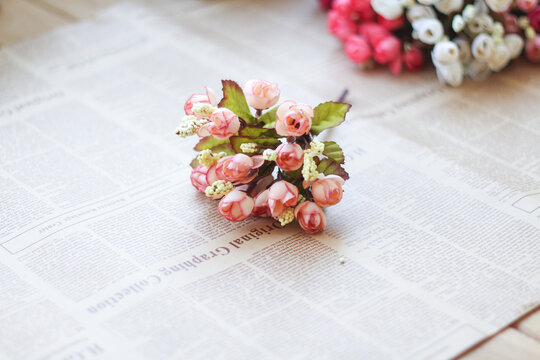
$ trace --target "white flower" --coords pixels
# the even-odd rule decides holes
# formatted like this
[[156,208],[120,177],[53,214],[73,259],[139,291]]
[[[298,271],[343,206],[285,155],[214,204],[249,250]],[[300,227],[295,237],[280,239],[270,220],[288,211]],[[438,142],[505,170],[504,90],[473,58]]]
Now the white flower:
[[439,1],[441,0],[416,0],[421,4],[430,6],[435,4]]
[[471,51],[475,59],[482,62],[487,62],[490,58],[495,48],[495,44],[493,39],[488,34],[482,33],[477,36],[472,42]]
[[432,51],[432,56],[433,62],[436,66],[443,65],[448,65],[452,63],[457,62],[459,58],[459,53],[458,46],[452,41],[442,41],[437,43],[434,47]]
[[415,31],[419,40],[427,44],[431,45],[436,43],[443,37],[444,33],[443,27],[441,23],[438,19],[428,19],[426,18],[417,20],[412,23],[413,28]]
[[491,74],[491,70],[489,68],[488,64],[486,63],[475,60],[472,60],[468,65],[468,74],[470,78],[476,81],[478,81],[486,79]]
[[462,0],[440,0],[434,5],[437,10],[442,13],[446,15],[448,15],[454,12],[456,12],[462,9],[464,1]]
[[457,37],[453,39],[454,43],[457,45],[459,52],[459,60],[461,63],[465,63],[469,62],[472,56],[471,54],[471,50],[469,41],[462,37]]
[[503,12],[508,9],[512,2],[512,0],[486,0],[486,3],[488,7],[492,10],[496,12]]
[[472,20],[476,15],[476,9],[474,5],[470,4],[466,5],[462,13],[463,19],[464,17],[465,22],[468,22]]
[[462,65],[458,62],[455,62],[448,65],[436,66],[437,75],[440,81],[454,87],[460,86],[463,81],[463,73],[464,73]]
[[403,14],[403,7],[399,0],[371,0],[371,5],[374,11],[378,14],[387,19],[396,19]]
[[452,29],[457,33],[461,32],[465,27],[465,22],[462,16],[458,14],[459,15],[455,15],[452,20]]
[[505,32],[504,27],[501,22],[494,22],[491,32],[492,37],[502,38],[503,37]]
[[520,35],[516,34],[508,34],[504,36],[504,42],[507,47],[509,50],[511,58],[514,59],[518,57],[521,53],[523,49],[524,45],[524,41],[522,37]]
[[478,14],[472,19],[467,23],[467,29],[473,34],[478,34],[484,32],[491,32],[493,24],[493,20],[492,17],[484,13]]
[[504,43],[501,43],[496,46],[491,57],[489,58],[488,63],[489,67],[492,71],[497,72],[501,71],[503,68],[507,66],[511,59],[510,52]]
[[407,10],[406,16],[409,22],[412,23],[417,20],[427,18],[436,18],[436,14],[432,7],[423,5],[415,4],[410,7]]

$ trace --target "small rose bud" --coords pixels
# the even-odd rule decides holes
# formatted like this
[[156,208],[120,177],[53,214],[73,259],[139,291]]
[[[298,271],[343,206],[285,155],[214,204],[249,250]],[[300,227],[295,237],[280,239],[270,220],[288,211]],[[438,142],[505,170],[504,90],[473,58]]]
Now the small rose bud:
[[503,12],[507,10],[510,6],[512,2],[512,0],[485,0],[486,3],[490,9],[496,12]]
[[380,15],[377,15],[377,20],[379,24],[390,31],[399,29],[403,27],[405,23],[405,17],[402,15],[394,19],[387,19]]
[[507,47],[504,43],[499,43],[501,44],[496,45],[491,57],[490,57],[488,61],[488,65],[492,71],[497,72],[501,71],[505,67],[507,66],[511,59],[510,52]]
[[364,23],[358,26],[358,30],[359,34],[367,40],[372,47],[377,46],[378,42],[387,37],[391,35],[390,31],[379,24],[372,22]]
[[458,61],[459,57],[459,50],[457,45],[452,41],[442,41],[437,43],[434,47],[432,51],[432,57],[433,61],[436,66],[441,65],[447,65]]
[[218,208],[219,213],[224,217],[230,221],[235,222],[243,221],[251,214],[254,207],[254,200],[245,193],[245,192],[237,190],[233,190],[220,200]]
[[372,53],[371,48],[369,44],[365,38],[359,35],[351,35],[345,43],[345,52],[348,58],[352,61],[356,63],[363,64],[371,60]]
[[399,57],[401,48],[401,43],[399,39],[394,36],[388,36],[377,43],[374,50],[374,60],[381,64],[386,64],[390,62]]
[[253,216],[266,217],[271,217],[271,213],[269,208],[268,205],[268,199],[269,191],[268,189],[263,191],[255,197],[254,201],[254,207],[252,213]]
[[475,34],[486,32],[491,32],[493,24],[493,19],[487,14],[483,13],[479,13],[471,20],[467,24],[467,29],[470,33]]
[[462,64],[456,61],[456,62],[445,65],[436,66],[437,75],[440,81],[454,87],[460,86],[463,81],[463,69]]
[[268,109],[277,103],[280,95],[280,91],[277,84],[262,80],[257,80],[253,79],[246,82],[243,89],[245,94],[246,98],[248,104],[255,109],[260,110]]
[[269,189],[268,200],[268,206],[273,217],[277,217],[281,215],[286,208],[296,205],[298,201],[299,192],[298,188],[294,185],[286,181],[283,180],[275,182]]
[[413,5],[407,9],[407,11],[406,15],[407,19],[411,24],[417,20],[428,18],[432,19],[436,18],[436,14],[432,7],[418,4]]
[[240,122],[238,117],[235,113],[230,110],[226,108],[220,108],[210,115],[210,121],[201,126],[197,132],[200,137],[206,137],[212,135],[218,139],[224,140],[229,138],[235,134],[240,128]]
[[316,233],[323,231],[326,227],[326,217],[324,213],[321,208],[314,203],[309,201],[307,201],[298,205],[295,209],[294,214],[300,225],[306,232],[311,234]]
[[277,117],[275,125],[275,129],[278,134],[282,136],[301,136],[308,133],[311,128],[312,120],[314,113],[313,109],[309,105],[297,103],[291,100],[287,100],[278,107],[276,114]]
[[200,103],[209,104],[213,106],[217,106],[217,99],[215,93],[211,88],[205,87],[206,94],[193,94],[186,102],[184,106],[184,110],[186,115],[194,115],[192,109],[194,104]]
[[395,19],[399,17],[403,14],[403,8],[399,0],[371,0],[371,5],[374,11],[378,14],[382,16],[387,19]]
[[297,144],[290,143],[286,142],[277,147],[276,152],[276,162],[280,169],[287,171],[293,171],[299,169],[303,164],[303,159],[304,153],[302,148]]
[[429,6],[433,6],[435,4],[439,1],[441,0],[418,0],[419,3],[423,5]]
[[525,46],[525,53],[528,60],[534,63],[540,63],[540,35],[537,35],[537,36],[531,39],[527,39]]
[[451,13],[456,12],[462,9],[463,5],[463,0],[441,0],[437,2],[436,2],[434,6],[440,12],[446,15],[450,15]]
[[457,46],[459,51],[459,61],[462,63],[468,63],[472,56],[471,51],[470,45],[469,41],[462,37],[457,37],[453,39],[453,41]]
[[478,61],[479,60],[472,60],[468,65],[468,67],[467,71],[470,78],[476,81],[480,81],[486,79],[491,73],[491,71],[487,63]]
[[537,7],[538,0],[517,0],[516,3],[520,10],[521,10],[526,13],[528,13],[530,12]]
[[459,15],[455,15],[452,20],[452,29],[457,33],[461,32],[465,27],[465,22],[462,16],[458,14]]
[[401,74],[403,66],[402,54],[398,54],[398,56],[394,59],[388,63],[388,67],[391,73],[395,75],[397,75]]
[[372,8],[371,7],[370,0],[351,0],[351,6],[354,11],[358,12],[362,12]]
[[530,25],[536,32],[540,32],[540,5],[538,5],[533,10],[529,12],[528,17]]
[[477,61],[487,62],[494,52],[495,46],[494,40],[488,34],[482,33],[477,36],[472,42],[471,51],[475,59],[479,60]]
[[249,183],[257,174],[257,170],[264,162],[261,155],[251,156],[239,153],[234,155],[221,158],[216,165],[216,173],[218,178],[234,183]]
[[199,166],[192,170],[190,177],[191,182],[194,187],[201,192],[204,193],[206,188],[212,184],[213,182],[218,180],[218,179],[215,173],[215,166],[211,167],[213,171],[208,171],[211,169],[204,166]]
[[523,38],[519,35],[515,34],[507,34],[504,38],[504,42],[508,49],[509,49],[510,55],[512,59],[519,57],[519,56],[523,50],[524,46],[524,42]]
[[328,175],[322,177],[314,182],[311,186],[312,186],[312,192],[313,198],[316,204],[322,207],[332,206],[340,202],[342,198],[343,192],[342,187],[345,181],[340,176],[334,175]]
[[406,68],[411,71],[417,71],[421,69],[424,63],[424,58],[425,60],[424,54],[418,46],[414,45],[408,49],[404,51],[403,58],[403,62]]
[[337,37],[342,41],[344,41],[351,35],[356,33],[357,24],[349,17],[343,16],[338,10],[331,10],[327,16],[327,27],[330,32]]
[[522,31],[521,30],[519,25],[517,16],[514,15],[509,13],[505,13],[504,15],[503,13],[503,24],[505,31],[506,34],[512,33],[514,34],[518,34]]
[[441,23],[438,19],[429,19],[420,19],[413,22],[412,25],[417,35],[419,40],[426,44],[432,45],[436,43],[443,37],[444,33],[443,27]]

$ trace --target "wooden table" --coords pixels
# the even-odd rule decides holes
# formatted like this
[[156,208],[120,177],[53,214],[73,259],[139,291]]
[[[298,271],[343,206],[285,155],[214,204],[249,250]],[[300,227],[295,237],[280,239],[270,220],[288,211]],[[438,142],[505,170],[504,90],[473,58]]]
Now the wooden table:
[[[88,17],[121,0],[3,0],[0,16],[0,45],[8,45],[17,43],[53,29]],[[537,309],[472,349],[463,354],[460,358],[465,359],[488,359],[513,360],[540,359],[540,309]]]

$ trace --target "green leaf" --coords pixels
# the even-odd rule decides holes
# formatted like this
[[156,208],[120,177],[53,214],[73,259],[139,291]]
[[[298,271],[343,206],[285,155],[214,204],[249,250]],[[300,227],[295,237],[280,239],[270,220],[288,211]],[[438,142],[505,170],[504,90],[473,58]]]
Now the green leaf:
[[219,145],[225,144],[229,143],[229,140],[220,140],[212,136],[202,138],[195,146],[193,150],[200,151],[208,149],[211,149]]
[[285,178],[291,181],[292,182],[299,180],[302,176],[301,170],[302,172],[302,167],[294,171],[288,171],[283,173]]
[[333,102],[326,102],[318,105],[314,110],[315,114],[312,120],[311,134],[317,135],[324,130],[328,128],[334,127],[342,123],[345,119],[346,114],[349,110],[351,106],[350,104],[341,103]]
[[342,150],[338,144],[333,141],[324,142],[325,147],[323,154],[324,155],[331,159],[340,164],[344,164],[345,160],[345,158]]
[[341,177],[345,180],[349,180],[349,175],[342,166],[333,160],[329,159],[323,159],[320,163],[317,168],[318,173],[323,173],[324,175],[328,175],[332,174],[337,175]]
[[226,144],[221,144],[211,148],[212,153],[216,154],[221,152],[225,152],[227,156],[228,155],[233,155],[236,153],[235,152],[231,144],[229,143],[224,143]]
[[267,129],[256,126],[249,125],[239,131],[239,135],[243,136],[252,137],[269,137],[278,138],[279,136],[275,131],[274,129]]
[[240,150],[240,145],[244,143],[255,143],[260,146],[264,148],[269,148],[274,149],[282,143],[279,140],[274,138],[264,138],[262,137],[256,138],[241,136],[234,136],[229,139],[233,148],[236,153],[242,153],[241,148]]
[[259,118],[259,122],[263,122],[264,124],[263,128],[273,128],[275,127],[276,117],[276,112],[279,106],[275,106],[275,107],[271,109],[266,112]]
[[200,165],[199,161],[198,160],[196,156],[190,163],[190,166],[194,169]]
[[256,119],[252,114],[248,105],[243,91],[239,85],[235,82],[231,80],[222,80],[223,92],[224,98],[219,102],[219,107],[224,107],[229,109],[242,119],[248,124],[256,124]]

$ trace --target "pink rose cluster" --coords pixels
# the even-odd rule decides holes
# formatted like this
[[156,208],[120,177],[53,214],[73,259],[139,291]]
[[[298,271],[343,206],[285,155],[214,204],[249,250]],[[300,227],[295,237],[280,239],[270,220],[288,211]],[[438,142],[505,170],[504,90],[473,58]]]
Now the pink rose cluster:
[[343,44],[346,57],[363,68],[370,68],[375,64],[387,65],[392,74],[399,75],[404,68],[411,71],[418,71],[423,65],[426,58],[430,58],[436,70],[437,76],[442,83],[452,86],[459,86],[466,77],[480,81],[492,73],[501,71],[513,60],[517,58],[523,53],[528,60],[534,63],[540,63],[540,6],[537,0],[478,0],[472,1],[454,0],[319,0],[319,5],[327,11],[327,27]]
[[[323,231],[327,224],[325,209],[339,203],[343,196],[343,186],[348,175],[342,166],[344,162],[344,156],[340,147],[334,142],[319,142],[315,137],[318,133],[343,122],[351,105],[337,102],[325,102],[314,108],[309,105],[290,100],[279,103],[280,91],[277,85],[263,80],[248,80],[242,88],[233,81],[223,80],[223,99],[218,102],[214,91],[206,87],[204,93],[192,95],[184,105],[185,116],[177,132],[180,137],[195,135],[200,138],[195,148],[199,153],[192,163],[193,168],[190,178],[192,185],[210,199],[219,200],[218,212],[229,221],[238,222],[251,217],[274,218],[284,226],[296,219],[301,228],[309,234]],[[334,124],[322,118],[321,113],[326,116],[333,115]]]

